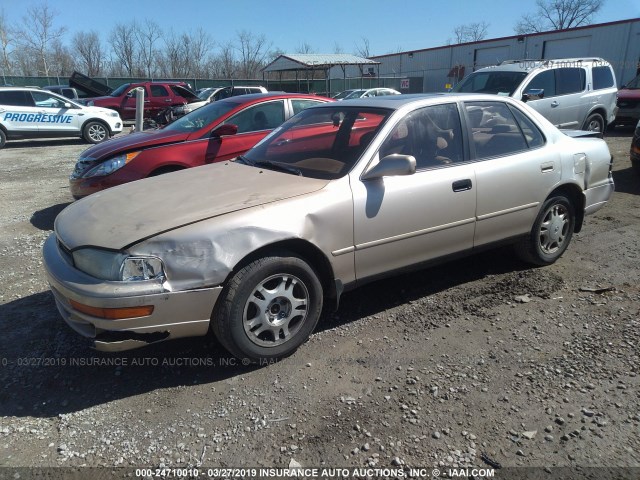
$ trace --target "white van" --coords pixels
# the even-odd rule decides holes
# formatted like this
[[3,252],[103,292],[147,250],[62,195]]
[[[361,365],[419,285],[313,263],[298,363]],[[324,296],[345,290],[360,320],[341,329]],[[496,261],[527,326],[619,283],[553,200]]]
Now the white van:
[[570,58],[550,60],[512,60],[503,62],[499,65],[480,69],[470,74],[452,89],[456,92],[489,93],[509,96],[520,99],[539,112],[558,128],[595,131],[603,133],[608,125],[614,121],[617,110],[616,102],[617,90],[615,75],[610,64],[601,58]]

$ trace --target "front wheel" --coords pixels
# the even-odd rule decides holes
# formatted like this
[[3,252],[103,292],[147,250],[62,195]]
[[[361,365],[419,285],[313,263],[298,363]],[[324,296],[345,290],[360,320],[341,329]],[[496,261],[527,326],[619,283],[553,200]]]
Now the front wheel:
[[95,144],[99,143],[109,138],[110,134],[109,130],[105,125],[100,122],[94,121],[90,121],[84,126],[83,131],[83,136],[86,141],[90,143]]
[[575,225],[575,214],[573,204],[565,197],[561,195],[549,199],[545,202],[534,223],[530,233],[517,246],[517,252],[522,259],[530,263],[541,266],[553,264],[564,252],[570,243]]
[[322,309],[323,293],[321,284],[314,270],[302,259],[292,254],[281,254],[258,259],[248,264],[233,275],[225,287],[217,304],[212,320],[212,328],[219,341],[227,350],[238,358],[247,359],[253,363],[287,356],[295,351],[312,333],[318,321]]
[[6,135],[2,129],[0,127],[0,149],[4,147],[6,143]]

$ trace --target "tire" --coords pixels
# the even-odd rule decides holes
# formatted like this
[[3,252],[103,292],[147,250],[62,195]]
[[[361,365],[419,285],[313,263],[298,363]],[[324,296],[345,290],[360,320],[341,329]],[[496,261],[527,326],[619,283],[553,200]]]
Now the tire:
[[6,144],[6,135],[4,131],[0,127],[0,149],[2,149]]
[[602,116],[598,113],[594,113],[587,118],[583,127],[583,130],[590,131],[599,132],[604,135],[604,120]]
[[530,232],[516,247],[517,254],[526,262],[541,266],[549,265],[555,262],[564,252],[568,246],[572,237],[576,220],[574,207],[565,196],[559,195],[546,200],[536,219]]
[[89,121],[83,128],[83,138],[89,143],[96,144],[101,142],[109,138],[110,134],[109,130],[103,123],[96,121]]
[[308,339],[316,326],[322,310],[323,298],[322,286],[314,270],[302,259],[292,254],[284,253],[258,259],[248,264],[233,275],[224,288],[214,310],[212,321],[212,329],[218,340],[230,353],[243,360],[243,364],[261,362],[284,357],[292,353]]

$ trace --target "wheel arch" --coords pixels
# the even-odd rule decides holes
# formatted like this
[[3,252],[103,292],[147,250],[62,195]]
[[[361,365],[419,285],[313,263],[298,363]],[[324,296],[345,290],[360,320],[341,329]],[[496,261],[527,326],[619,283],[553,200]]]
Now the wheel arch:
[[164,163],[161,165],[155,167],[148,173],[147,177],[150,177],[172,172],[183,170],[190,167],[177,163],[170,162],[168,163]]
[[258,259],[269,255],[286,253],[295,254],[308,263],[317,274],[320,282],[322,286],[325,299],[328,300],[333,308],[337,309],[340,294],[342,293],[340,283],[335,280],[333,269],[329,260],[323,252],[315,245],[305,240],[297,238],[293,238],[275,242],[261,247],[242,258],[233,268],[225,280],[225,284],[238,271],[248,264]]
[[585,129],[586,123],[590,116],[594,114],[598,114],[602,117],[603,121],[603,134],[606,130],[608,125],[608,120],[606,111],[604,107],[599,105],[589,111],[585,117],[581,128]]
[[89,118],[83,122],[81,130],[81,134],[84,134],[84,130],[88,124],[92,122],[96,122],[102,124],[109,132],[110,136],[111,136],[115,135],[108,123],[104,120],[100,118],[91,117],[93,118]]
[[556,187],[547,197],[547,199],[557,195],[563,195],[570,201],[574,208],[574,212],[576,216],[574,231],[576,233],[580,232],[583,224],[585,200],[582,190],[577,184],[568,183]]

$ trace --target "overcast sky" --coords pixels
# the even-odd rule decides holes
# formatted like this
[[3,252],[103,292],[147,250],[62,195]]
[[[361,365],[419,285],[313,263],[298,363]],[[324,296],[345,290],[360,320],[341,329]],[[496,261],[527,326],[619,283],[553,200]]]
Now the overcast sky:
[[[55,26],[67,28],[65,43],[70,46],[73,34],[78,31],[97,31],[105,44],[110,31],[115,25],[150,19],[167,31],[173,29],[175,33],[184,33],[201,28],[205,29],[215,42],[224,43],[235,40],[239,31],[246,30],[258,35],[264,34],[272,44],[272,49],[280,49],[287,53],[294,53],[306,42],[315,53],[333,53],[337,45],[345,53],[354,53],[363,38],[368,38],[370,53],[374,55],[441,46],[454,37],[453,30],[458,25],[483,21],[489,23],[488,38],[514,35],[513,27],[522,14],[536,12],[535,0],[451,0],[447,1],[423,0],[221,0],[111,0],[107,2],[72,0],[48,0],[48,6],[57,13]],[[608,0],[593,22],[600,23],[640,17],[640,0]],[[26,13],[29,6],[42,5],[42,1],[20,0],[0,0],[0,9],[9,24],[17,25]]]

